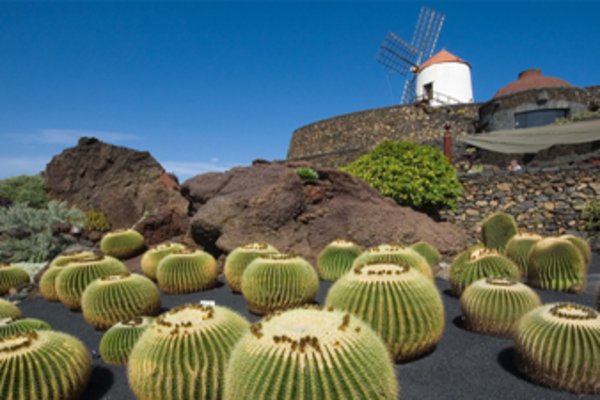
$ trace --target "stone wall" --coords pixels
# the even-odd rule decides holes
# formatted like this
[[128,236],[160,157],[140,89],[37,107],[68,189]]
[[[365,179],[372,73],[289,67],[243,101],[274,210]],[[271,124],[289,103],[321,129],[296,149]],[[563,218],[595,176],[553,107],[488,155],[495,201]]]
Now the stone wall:
[[521,229],[543,235],[553,235],[562,234],[568,231],[584,231],[584,222],[581,215],[587,199],[600,196],[600,165],[586,164],[580,166],[558,169],[550,169],[533,171],[501,172],[483,174],[461,175],[460,179],[465,189],[456,212],[443,212],[443,219],[460,225],[470,232],[474,238],[481,238],[481,220],[495,211],[507,212],[515,217]]
[[479,104],[469,104],[433,108],[426,105],[399,106],[369,110],[340,116],[311,124],[296,130],[293,135],[287,157],[289,161],[305,160],[324,166],[337,166],[344,165],[360,156],[383,140],[406,140],[420,142],[428,142],[444,136],[444,124],[450,123],[453,134],[474,133]]

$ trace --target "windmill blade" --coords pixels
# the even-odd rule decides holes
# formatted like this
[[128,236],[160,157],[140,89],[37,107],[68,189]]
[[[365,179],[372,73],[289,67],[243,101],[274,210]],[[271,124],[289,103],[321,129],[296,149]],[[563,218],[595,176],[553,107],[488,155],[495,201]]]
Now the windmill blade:
[[424,61],[432,56],[445,19],[445,14],[433,9],[426,7],[422,7],[419,16],[411,42],[411,46],[417,50],[417,56],[414,62],[419,65]]
[[401,100],[401,104],[410,104],[414,102],[416,97],[416,75],[413,75],[405,80],[404,88],[402,94]]
[[380,46],[376,59],[380,63],[387,67],[391,71],[392,71],[405,75],[414,67],[418,67],[415,61],[418,55],[418,50],[410,44],[403,40],[393,33],[391,31]]

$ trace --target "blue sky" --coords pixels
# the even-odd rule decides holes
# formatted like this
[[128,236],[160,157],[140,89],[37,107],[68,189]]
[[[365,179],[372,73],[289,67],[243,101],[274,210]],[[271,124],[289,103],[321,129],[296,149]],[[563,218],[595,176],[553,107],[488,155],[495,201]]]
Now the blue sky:
[[37,2],[0,2],[0,177],[41,171],[53,155],[76,144],[78,136],[96,136],[109,142],[151,152],[166,168],[184,179],[198,173],[249,164],[255,158],[284,159],[294,129],[317,120],[355,111],[391,105],[398,101],[403,78],[391,75],[391,92],[385,69],[374,61],[378,46],[390,30],[409,40],[421,5],[428,5],[447,14],[437,49],[445,48],[471,63],[475,101],[486,101],[501,87],[515,79],[518,71],[535,67],[580,87],[600,84],[599,2],[339,2],[243,2]]

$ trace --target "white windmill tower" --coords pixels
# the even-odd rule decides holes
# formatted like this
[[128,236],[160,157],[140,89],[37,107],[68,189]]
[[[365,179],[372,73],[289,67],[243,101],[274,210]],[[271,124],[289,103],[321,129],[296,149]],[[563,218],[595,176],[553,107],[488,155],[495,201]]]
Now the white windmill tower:
[[408,77],[405,81],[400,104],[410,104],[416,101],[425,101],[434,106],[453,104],[471,103],[473,100],[470,65],[465,61],[447,51],[443,50],[432,56],[434,50],[445,19],[445,15],[435,10],[422,6],[411,42],[407,42],[390,32],[380,47],[377,56],[377,61],[387,67],[389,72],[395,72]]

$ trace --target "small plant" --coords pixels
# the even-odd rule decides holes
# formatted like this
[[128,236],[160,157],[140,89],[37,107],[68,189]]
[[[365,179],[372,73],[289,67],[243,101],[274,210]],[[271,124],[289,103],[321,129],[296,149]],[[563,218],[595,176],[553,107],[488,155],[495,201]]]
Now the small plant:
[[319,176],[318,172],[311,168],[307,167],[299,167],[301,168],[296,168],[295,172],[300,178],[303,182],[311,183],[314,182],[318,181],[319,177]]
[[158,317],[139,338],[130,354],[128,364],[128,378],[129,384],[136,397],[142,399],[181,400],[204,399],[222,399],[224,373],[231,351],[238,340],[248,331],[249,323],[240,315],[224,307],[187,304],[174,308]]
[[50,325],[44,321],[38,319],[28,318],[14,317],[8,318],[0,319],[0,338],[14,335],[18,333],[30,332],[37,330],[47,330],[52,329]]
[[362,248],[353,242],[345,240],[334,240],[323,249],[319,255],[317,261],[317,271],[322,280],[335,281],[351,269],[354,261],[362,252]]
[[453,294],[460,296],[465,288],[477,280],[490,277],[521,279],[521,274],[519,268],[508,258],[491,249],[476,246],[464,253],[459,254],[450,266],[449,275],[449,280]]
[[233,250],[226,258],[224,266],[224,274],[226,282],[233,292],[237,293],[241,292],[241,281],[243,273],[248,265],[256,258],[266,255],[277,254],[278,252],[276,248],[269,244],[256,242],[241,246]]
[[382,340],[367,324],[350,314],[331,309],[301,308],[273,314],[253,325],[248,333],[243,336],[233,350],[225,376],[224,400],[250,399],[257,400],[286,399],[360,399],[396,400],[398,395],[398,387],[393,364]]
[[528,265],[529,261],[529,254],[535,243],[542,239],[540,235],[528,233],[520,233],[513,236],[506,245],[505,251],[505,255],[515,263],[519,268],[523,276],[527,276]]
[[584,290],[585,286],[585,273],[586,271],[584,259],[579,249],[568,240],[552,237],[539,240],[533,247],[530,253],[528,273],[528,282],[533,286],[548,290],[564,291],[578,293]]
[[410,142],[392,141],[384,141],[368,153],[341,169],[364,180],[383,194],[392,198],[399,204],[405,206],[434,215],[441,209],[455,209],[462,187],[453,167],[443,155],[435,148]]
[[177,243],[162,243],[147,250],[142,257],[141,262],[140,260],[142,270],[147,277],[153,280],[156,280],[156,272],[158,265],[163,258],[180,250],[186,249],[185,245]]
[[64,266],[71,262],[92,258],[96,255],[90,251],[75,251],[73,252],[63,252],[52,260],[48,268],[40,278],[39,285],[40,294],[48,301],[59,301],[55,286],[56,278]]
[[505,278],[485,278],[474,282],[465,289],[460,298],[461,309],[465,326],[470,330],[493,336],[510,336],[515,325],[521,316],[542,304],[538,295],[527,286],[513,279]]
[[120,321],[144,315],[154,315],[158,313],[161,306],[160,293],[157,287],[150,279],[138,274],[123,273],[123,274],[105,276],[92,281],[84,290],[81,300],[81,307],[85,321],[97,329],[106,329]]
[[0,180],[0,196],[7,198],[13,203],[24,203],[33,208],[45,208],[48,202],[44,180],[41,175],[23,175]]
[[296,307],[314,301],[318,290],[319,278],[313,267],[305,260],[299,257],[285,254],[274,254],[260,257],[251,262],[243,273],[241,289],[250,311],[256,314],[263,315],[278,310]]
[[424,241],[420,241],[410,246],[410,247],[422,256],[423,256],[428,263],[431,268],[439,264],[441,256],[437,249],[430,244]]
[[600,237],[600,197],[596,197],[587,200],[585,207],[582,214],[583,219],[585,220],[587,233],[591,237]]
[[444,329],[444,309],[441,297],[434,283],[412,267],[393,264],[375,263],[354,268],[335,283],[328,292],[325,305],[349,312],[366,322],[382,337],[388,349],[396,361],[404,361],[416,358],[432,349],[440,339]]
[[1,298],[0,299],[0,319],[9,318],[17,318],[22,316],[22,314],[19,308],[14,304],[8,301]]
[[8,293],[11,288],[16,288],[22,285],[30,283],[30,277],[28,273],[23,269],[19,267],[9,264],[0,263],[0,296]]
[[126,259],[134,256],[142,252],[144,248],[144,237],[138,232],[132,229],[119,229],[108,233],[103,236],[100,243],[100,249],[105,254],[120,259]]
[[118,365],[125,365],[134,346],[139,338],[154,320],[152,317],[137,317],[132,319],[114,324],[103,336],[99,345],[99,352],[101,357],[107,364]]
[[41,399],[61,399],[70,400],[79,398],[87,386],[91,373],[91,358],[88,350],[79,340],[72,336],[55,331],[45,330],[22,333],[0,339],[0,398],[8,400]]
[[582,305],[571,303],[551,303],[537,308],[524,315],[517,323],[513,337],[516,354],[516,364],[521,371],[535,381],[553,388],[564,390],[579,394],[587,393],[596,394],[600,393],[600,348],[597,344],[600,339],[600,315],[593,309]]
[[200,250],[184,249],[168,255],[161,260],[157,268],[157,282],[160,289],[166,293],[180,294],[211,289],[216,285],[219,273],[218,267],[215,259],[208,253]]
[[408,247],[404,247],[399,245],[387,244],[377,245],[366,250],[357,257],[354,262],[352,267],[354,268],[363,265],[377,262],[390,263],[401,265],[406,265],[414,268],[430,279],[433,279],[433,273],[426,259],[416,251]]
[[483,241],[486,247],[496,250],[500,252],[504,252],[506,245],[511,238],[518,233],[518,228],[515,219],[509,214],[501,212],[498,212],[491,215],[482,222],[482,229]]
[[127,272],[127,268],[123,263],[116,259],[108,256],[99,256],[95,255],[87,258],[72,262],[63,267],[59,274],[55,279],[55,289],[59,300],[67,307],[71,309],[79,309],[81,306],[81,297],[87,285],[96,279],[110,275],[119,274]]
[[83,222],[83,214],[75,208],[68,208],[65,203],[50,201],[45,208],[37,209],[29,207],[25,204],[19,203],[7,208],[0,208],[0,250],[0,261],[17,262],[48,262],[76,240],[67,233],[72,226],[81,227]]
[[103,211],[99,210],[88,210],[84,212],[84,229],[89,232],[90,231],[97,231],[104,232],[110,230],[110,225],[106,218],[106,216]]

